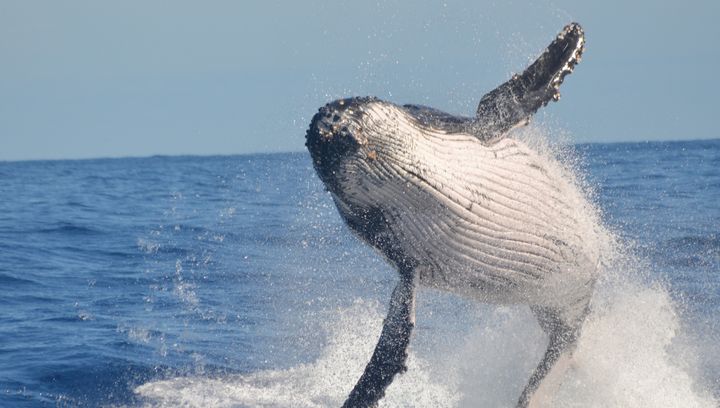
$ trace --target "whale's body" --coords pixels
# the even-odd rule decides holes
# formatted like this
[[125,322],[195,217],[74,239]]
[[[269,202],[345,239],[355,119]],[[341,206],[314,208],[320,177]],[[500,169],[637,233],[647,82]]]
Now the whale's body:
[[[548,156],[540,154],[518,139],[506,138],[487,145],[471,134],[454,132],[437,124],[425,125],[407,108],[377,100],[355,107],[364,114],[361,123],[367,134],[380,134],[386,137],[367,140],[366,148],[374,153],[374,161],[386,164],[366,169],[368,176],[347,181],[343,187],[345,195],[351,195],[380,211],[385,219],[381,229],[351,219],[350,224],[362,237],[381,234],[395,245],[395,249],[417,264],[419,284],[457,293],[480,301],[494,303],[519,303],[558,307],[589,296],[598,260],[595,217],[584,196],[566,172]],[[340,198],[335,201],[343,214],[349,214]],[[548,291],[557,295],[548,298]],[[359,172],[349,167],[348,172]]]
[[570,176],[556,160],[507,135],[512,128],[525,124],[537,109],[558,96],[558,86],[579,60],[585,42],[581,28],[574,23],[565,28],[545,52],[529,69],[482,97],[476,118],[458,117],[430,108],[413,105],[400,106],[374,98],[352,98],[339,100],[325,106],[314,116],[307,134],[307,143],[316,171],[332,195],[337,208],[349,227],[370,245],[378,249],[399,272],[401,280],[394,291],[385,325],[372,359],[344,406],[349,407],[375,406],[396,373],[402,372],[414,319],[414,295],[417,284],[441,289],[484,302],[529,305],[550,337],[549,348],[520,399],[519,407],[532,403],[532,398],[557,361],[569,354],[587,310],[598,268],[600,228],[591,206]]

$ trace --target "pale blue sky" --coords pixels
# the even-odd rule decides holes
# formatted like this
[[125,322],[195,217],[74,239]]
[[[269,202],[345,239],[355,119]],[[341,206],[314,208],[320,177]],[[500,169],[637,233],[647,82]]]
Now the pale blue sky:
[[545,109],[537,119],[576,141],[631,141],[710,138],[719,137],[715,119],[720,88],[717,73],[720,66],[720,1],[656,1],[491,0],[422,2],[414,1],[148,1],[68,1],[0,0],[0,160],[195,154],[224,154],[302,150],[306,125],[319,106],[332,99],[351,95],[373,95],[399,103],[419,103],[470,116],[482,95],[525,67],[568,21],[578,21],[586,28],[587,50],[582,63],[562,87],[563,100]]

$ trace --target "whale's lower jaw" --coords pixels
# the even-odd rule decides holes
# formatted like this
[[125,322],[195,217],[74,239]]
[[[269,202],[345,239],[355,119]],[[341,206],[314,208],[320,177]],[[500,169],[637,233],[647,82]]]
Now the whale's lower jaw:
[[596,223],[589,205],[561,167],[551,159],[541,156],[519,141],[507,138],[488,146],[471,135],[420,126],[398,106],[377,102],[365,107],[363,131],[374,154],[372,159],[350,162],[338,176],[340,192],[335,196],[338,209],[346,220],[352,220],[358,207],[371,208],[382,215],[382,222],[374,220],[371,225],[358,221],[348,223],[363,239],[380,250],[394,263],[401,261],[412,265],[418,271],[420,284],[445,290],[485,302],[534,304],[567,310],[568,319],[580,314],[571,307],[591,294],[598,256]]

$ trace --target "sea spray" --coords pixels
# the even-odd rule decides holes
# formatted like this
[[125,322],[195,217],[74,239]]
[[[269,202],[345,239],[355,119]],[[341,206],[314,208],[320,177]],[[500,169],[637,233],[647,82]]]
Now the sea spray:
[[[327,338],[325,347],[317,361],[284,370],[268,370],[246,375],[232,375],[219,378],[197,378],[187,377],[147,383],[137,388],[136,392],[144,398],[147,407],[233,407],[237,406],[290,407],[328,407],[341,405],[373,350],[374,342],[369,340],[378,337],[382,324],[382,309],[377,302],[368,302],[359,298],[351,307],[338,311],[333,320],[326,322]],[[408,372],[399,378],[388,391],[387,397],[381,402],[381,406],[392,407],[414,407],[418,406],[447,407],[457,406],[459,394],[451,385],[432,379],[429,363],[411,352],[408,362]]]
[[[601,283],[605,286],[598,291],[574,355],[575,362],[565,375],[553,402],[554,407],[715,407],[717,403],[674,358],[669,349],[681,325],[671,298],[662,287],[615,281]],[[460,336],[437,327],[418,330],[421,344],[423,336],[441,336],[443,345],[433,350],[411,348],[407,371],[390,386],[380,407],[451,407],[482,406],[513,407],[526,379],[542,353],[546,339],[528,311],[521,307],[481,307],[461,312],[456,318],[471,319],[469,333]],[[331,407],[341,405],[371,354],[383,320],[383,307],[377,302],[358,299],[351,307],[336,311],[335,318],[326,322],[326,342],[317,361],[283,370],[268,370],[242,375],[229,375],[217,378],[187,377],[147,383],[135,389],[148,407],[236,407]],[[428,310],[421,310],[418,317],[422,318]]]

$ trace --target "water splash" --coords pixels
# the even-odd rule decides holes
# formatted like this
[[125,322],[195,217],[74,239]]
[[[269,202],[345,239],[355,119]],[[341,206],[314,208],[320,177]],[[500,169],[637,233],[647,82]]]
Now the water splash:
[[[691,361],[679,360],[678,356],[686,357],[696,351],[689,349],[679,350],[674,341],[681,328],[681,322],[670,297],[664,289],[611,278],[601,284],[575,353],[573,366],[565,375],[553,402],[553,407],[716,407],[718,402],[692,376]],[[409,369],[391,385],[381,403],[382,407],[449,407],[480,406],[513,407],[530,373],[542,354],[546,340],[528,312],[522,307],[480,307],[455,318],[478,322],[465,334],[422,327],[423,310],[417,318],[421,325],[411,347],[408,363]],[[369,359],[383,320],[382,307],[376,302],[357,300],[352,306],[337,311],[334,318],[325,322],[327,338],[318,360],[283,370],[269,370],[243,375],[229,375],[216,378],[185,377],[147,383],[135,389],[147,407],[228,407],[232,406],[295,407],[323,407],[340,406]],[[423,347],[423,336],[441,336],[440,347]]]
[[[317,407],[340,406],[362,371],[374,348],[374,339],[379,337],[383,316],[377,303],[358,300],[352,306],[337,313],[335,321],[327,322],[328,340],[320,358],[309,364],[304,364],[285,370],[270,370],[244,375],[236,375],[219,378],[196,378],[186,377],[148,383],[137,388],[136,392],[145,399],[147,407],[220,407],[243,406],[284,407]],[[393,383],[381,405],[386,407],[417,406],[450,407],[457,406],[459,395],[453,385],[434,380],[429,363],[411,352],[408,361],[408,372]]]

